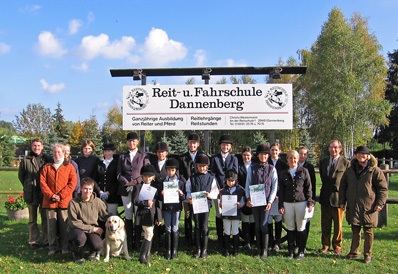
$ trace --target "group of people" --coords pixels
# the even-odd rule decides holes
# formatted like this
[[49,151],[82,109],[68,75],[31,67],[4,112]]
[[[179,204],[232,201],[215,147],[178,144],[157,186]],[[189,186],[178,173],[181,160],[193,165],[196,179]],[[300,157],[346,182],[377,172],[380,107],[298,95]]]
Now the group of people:
[[[314,166],[307,162],[308,148],[303,146],[288,152],[285,161],[280,158],[281,148],[279,143],[258,145],[255,151],[246,146],[239,154],[232,153],[233,141],[230,135],[222,135],[219,140],[220,152],[210,157],[200,149],[200,139],[198,134],[192,132],[188,137],[188,152],[169,158],[169,149],[165,142],[156,143],[153,157],[139,150],[139,136],[134,132],[129,132],[126,139],[128,151],[116,156],[114,144],[103,144],[103,161],[93,154],[95,147],[91,141],[84,141],[81,148],[83,155],[74,161],[70,157],[70,146],[54,144],[52,160],[43,153],[43,142],[39,139],[32,140],[30,154],[20,163],[19,178],[24,188],[24,195],[29,207],[29,243],[33,249],[41,245],[48,245],[50,256],[59,251],[66,255],[71,249],[76,263],[83,263],[83,246],[90,247],[89,260],[98,260],[104,234],[103,223],[109,215],[118,215],[118,206],[123,206],[128,251],[139,250],[139,262],[149,263],[152,246],[164,240],[165,259],[170,260],[178,256],[180,214],[184,212],[184,230],[186,245],[195,247],[194,258],[204,258],[208,256],[209,229],[208,225],[210,210],[214,205],[217,243],[225,256],[238,255],[241,236],[244,240],[244,247],[250,249],[256,242],[259,257],[266,259],[270,250],[278,251],[281,247],[283,222],[287,231],[287,258],[304,259],[310,226],[310,218],[314,211],[316,188],[316,179]],[[320,161],[319,169],[322,182],[319,200],[321,207],[322,253],[329,252],[330,247],[339,256],[342,251],[342,223],[345,210],[353,235],[348,259],[358,259],[362,227],[364,231],[364,263],[370,263],[373,235],[377,214],[385,205],[388,193],[386,179],[366,146],[359,146],[351,163],[341,155],[341,143],[337,140],[332,140],[329,145],[330,156]],[[37,220],[38,211],[42,214],[42,236],[41,241]],[[161,223],[164,223],[165,235],[161,236]],[[331,241],[332,223],[334,224],[334,234]]]

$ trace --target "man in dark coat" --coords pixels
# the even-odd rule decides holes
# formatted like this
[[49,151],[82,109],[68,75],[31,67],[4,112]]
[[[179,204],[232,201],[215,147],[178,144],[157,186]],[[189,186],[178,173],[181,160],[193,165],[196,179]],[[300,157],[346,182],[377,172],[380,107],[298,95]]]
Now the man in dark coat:
[[[321,253],[326,253],[332,245],[335,254],[340,255],[342,246],[342,223],[344,215],[344,211],[338,205],[339,200],[338,196],[341,178],[346,170],[349,166],[350,162],[340,154],[342,150],[341,142],[337,140],[331,140],[328,148],[330,156],[327,157],[321,160],[319,166],[320,175],[322,183],[319,202],[321,205],[321,230],[322,234],[321,238],[322,244]],[[331,244],[331,233],[332,221],[334,225],[334,232]]]
[[29,215],[29,220],[28,224],[29,232],[29,245],[33,248],[39,247],[40,243],[40,232],[37,222],[38,210],[41,215],[41,227],[42,231],[41,244],[46,245],[48,244],[47,231],[47,219],[45,210],[42,210],[41,206],[43,198],[40,186],[40,173],[44,165],[52,161],[51,157],[48,156],[42,152],[44,147],[42,139],[36,138],[31,141],[31,152],[21,162],[19,168],[18,177],[23,187],[24,198],[28,205]]

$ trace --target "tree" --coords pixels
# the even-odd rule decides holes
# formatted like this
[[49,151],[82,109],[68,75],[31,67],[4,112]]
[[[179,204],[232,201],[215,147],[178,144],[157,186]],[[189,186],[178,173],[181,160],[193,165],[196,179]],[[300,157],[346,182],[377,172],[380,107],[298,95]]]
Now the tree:
[[27,138],[40,137],[45,139],[51,131],[53,126],[52,114],[49,108],[46,108],[40,104],[28,104],[26,108],[21,111],[19,116],[16,116],[16,120],[13,123],[14,127],[18,134],[22,135]]
[[57,103],[57,107],[53,116],[54,131],[55,133],[59,138],[66,139],[69,137],[69,133],[67,130],[67,125],[64,116],[63,117],[61,106],[59,102]]
[[82,142],[84,138],[90,140],[94,143],[95,147],[95,154],[100,155],[100,154],[102,150],[102,142],[100,132],[99,124],[97,120],[95,115],[91,115],[89,119],[87,119],[82,122],[83,134],[83,139],[79,142]]
[[2,120],[0,120],[0,136],[7,135],[7,136],[11,136],[16,134],[16,132],[14,128],[12,123],[11,122],[7,122]]
[[118,151],[122,151],[126,149],[126,140],[125,142],[126,135],[124,131],[123,132],[123,127],[122,123],[123,117],[121,109],[119,105],[114,105],[108,110],[105,121],[102,127],[102,141],[105,143],[114,143]]
[[9,136],[5,135],[1,135],[3,136],[0,136],[0,165],[1,167],[6,166],[11,166],[15,159],[15,154],[16,148],[15,144],[10,143],[10,139]]
[[394,152],[398,155],[398,138],[397,134],[398,130],[398,50],[393,51],[395,52],[389,53],[388,52],[389,66],[387,81],[386,94],[386,99],[389,100],[393,107],[389,117],[390,124],[387,126],[381,126],[380,130],[377,134],[377,138],[379,142],[384,143],[386,142],[389,143]]
[[169,139],[168,137],[166,143],[167,141],[169,148],[169,152],[175,154],[183,154],[187,149],[187,138],[183,131],[182,130],[178,130],[174,132],[174,133]]
[[84,132],[81,121],[80,120],[76,122],[72,128],[72,130],[70,136],[68,140],[71,146],[71,147],[79,149],[82,141],[84,137]]
[[329,140],[337,138],[342,141],[347,155],[352,155],[354,145],[361,145],[373,136],[374,131],[378,125],[384,125],[388,124],[387,116],[390,112],[391,106],[384,96],[386,69],[383,58],[379,51],[381,47],[373,34],[369,34],[367,23],[368,22],[355,13],[349,23],[339,9],[335,8],[329,14],[328,21],[323,25],[321,33],[310,50],[301,50],[303,64],[308,66],[307,72],[301,79],[308,113],[306,122],[311,136],[321,147],[326,147]]

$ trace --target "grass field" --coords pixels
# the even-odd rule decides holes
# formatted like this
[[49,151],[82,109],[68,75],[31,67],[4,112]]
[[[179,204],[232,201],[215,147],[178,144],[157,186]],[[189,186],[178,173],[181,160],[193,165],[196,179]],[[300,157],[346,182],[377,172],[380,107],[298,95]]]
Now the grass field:
[[[49,259],[46,249],[31,250],[27,243],[27,220],[17,222],[8,220],[4,206],[2,206],[7,195],[2,194],[0,198],[0,273],[7,273],[103,273],[221,273],[370,273],[397,273],[398,265],[398,251],[397,247],[398,231],[397,227],[398,205],[388,205],[388,226],[375,229],[375,240],[373,250],[373,262],[367,265],[360,260],[347,260],[331,253],[327,254],[319,254],[317,250],[321,247],[320,242],[320,208],[317,204],[314,217],[311,221],[311,229],[307,247],[306,259],[299,261],[285,259],[286,243],[282,244],[282,250],[277,253],[271,253],[267,261],[263,261],[256,257],[256,250],[243,251],[236,257],[223,257],[216,248],[215,235],[215,226],[214,215],[209,219],[210,233],[209,256],[206,260],[192,258],[192,252],[189,248],[185,247],[184,238],[181,237],[179,259],[167,261],[163,258],[163,252],[161,248],[152,255],[150,266],[141,265],[138,261],[138,253],[132,253],[133,260],[128,262],[123,259],[113,258],[109,263],[99,262],[87,262],[82,266],[74,264],[70,255],[63,256],[59,254]],[[0,171],[0,191],[9,190],[20,191],[21,187],[15,171]],[[348,254],[351,234],[349,226],[344,221],[344,233],[343,254]],[[398,175],[394,176],[390,184],[390,197],[398,198]]]

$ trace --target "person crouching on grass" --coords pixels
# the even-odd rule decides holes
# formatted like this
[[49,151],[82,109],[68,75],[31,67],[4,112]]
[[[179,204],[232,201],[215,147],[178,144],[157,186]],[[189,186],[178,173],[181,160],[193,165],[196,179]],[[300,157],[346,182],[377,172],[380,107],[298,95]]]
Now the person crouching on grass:
[[232,255],[234,256],[238,255],[239,235],[239,228],[241,216],[240,209],[245,203],[245,191],[241,185],[237,185],[237,173],[233,170],[228,170],[225,175],[226,184],[220,193],[221,197],[220,202],[221,209],[223,207],[222,200],[223,196],[237,196],[237,202],[236,204],[237,208],[237,212],[236,216],[231,216],[222,214],[223,225],[224,233],[225,251],[224,255],[229,257],[229,246],[230,236],[232,232],[233,238],[233,251]]
[[[182,208],[182,201],[185,200],[185,195],[183,191],[185,190],[185,180],[181,180],[176,173],[179,167],[179,163],[177,159],[171,158],[166,160],[165,167],[167,175],[163,183],[159,185],[159,191],[161,192],[161,196],[163,200],[162,211],[162,215],[164,219],[166,234],[165,244],[166,250],[165,259],[169,260],[177,257],[177,253],[179,237],[179,231],[178,233],[180,215]],[[174,182],[178,184],[179,203],[164,203],[164,182]]]
[[87,260],[99,260],[99,252],[102,246],[102,236],[104,231],[100,226],[98,222],[99,219],[106,220],[108,216],[107,206],[100,198],[96,197],[94,190],[95,183],[93,179],[86,177],[80,181],[80,188],[81,192],[73,199],[69,202],[68,209],[68,238],[72,248],[74,261],[76,264],[84,264],[83,255],[83,248],[87,243],[90,249],[90,254]]
[[[211,200],[217,199],[219,192],[216,180],[212,174],[208,172],[210,161],[207,155],[201,154],[196,157],[197,172],[190,177],[186,183],[186,191],[189,202],[191,205],[193,203],[191,193],[205,191],[205,195],[207,196],[209,209],[210,211],[211,205]],[[208,224],[209,212],[194,214],[193,216],[195,227],[195,231],[196,251],[194,255],[195,258],[205,258],[208,256],[207,252],[209,231],[208,228]]]
[[144,239],[141,245],[139,259],[140,262],[145,264],[149,263],[153,234],[154,236],[154,227],[155,225],[159,226],[162,221],[162,216],[161,212],[157,198],[157,193],[155,194],[153,199],[147,200],[140,200],[139,195],[142,188],[144,184],[151,184],[155,179],[155,168],[151,165],[145,165],[140,169],[140,174],[142,177],[142,182],[134,186],[133,192],[133,196],[134,204],[138,207],[135,220],[137,226],[142,226],[144,234]]

